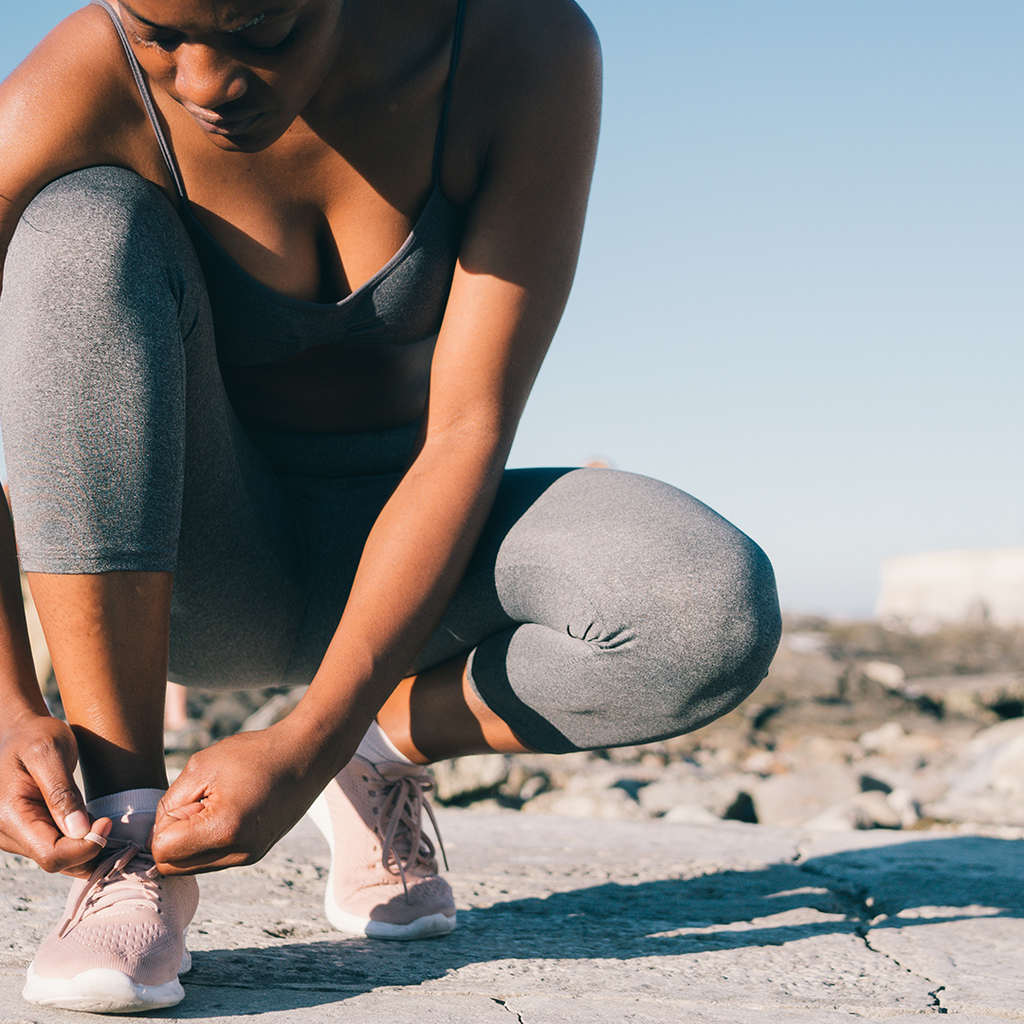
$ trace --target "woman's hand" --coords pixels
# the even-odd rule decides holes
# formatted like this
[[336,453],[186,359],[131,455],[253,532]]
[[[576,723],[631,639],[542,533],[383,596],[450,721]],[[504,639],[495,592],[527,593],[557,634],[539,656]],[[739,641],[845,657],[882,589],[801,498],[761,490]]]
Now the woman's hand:
[[0,846],[10,852],[31,858],[47,871],[87,877],[102,846],[84,838],[89,831],[105,837],[109,832],[111,824],[108,818],[92,821],[86,810],[83,798],[73,778],[77,757],[77,743],[67,724],[48,715],[26,713],[9,722],[0,741]]
[[312,762],[309,740],[284,721],[265,730],[235,734],[192,756],[158,806],[151,848],[159,871],[166,875],[191,874],[257,862],[295,825],[338,768]]

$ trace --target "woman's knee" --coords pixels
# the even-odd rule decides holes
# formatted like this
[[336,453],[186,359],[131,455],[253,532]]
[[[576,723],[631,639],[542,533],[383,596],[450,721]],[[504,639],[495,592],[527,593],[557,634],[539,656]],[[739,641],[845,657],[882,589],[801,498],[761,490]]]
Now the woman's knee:
[[188,256],[190,244],[173,206],[153,184],[125,168],[101,166],[73,172],[47,185],[26,208],[11,244],[5,268],[5,313],[23,317],[57,309],[94,309],[96,297],[115,302],[162,287],[180,293],[181,274],[175,265]]
[[736,707],[764,678],[778,642],[781,622],[773,572],[767,557],[748,537],[699,501],[669,485],[624,473],[582,471],[557,478],[511,532],[498,562],[515,555],[514,572],[506,572],[498,594],[514,619],[537,624],[520,627],[504,648],[480,647],[474,660],[475,684],[486,701],[544,721],[525,738],[542,749],[561,750],[635,744],[690,732]]
[[53,249],[47,242],[54,239],[77,243],[86,248],[107,246],[116,249],[141,228],[146,229],[155,221],[177,219],[173,208],[157,187],[133,171],[115,166],[96,166],[72,172],[53,181],[40,190],[25,210],[16,237],[23,234],[30,247],[33,239],[40,240],[46,249]]
[[[606,626],[614,626],[617,611],[622,628],[612,629],[612,653],[622,654],[618,675],[641,715],[650,718],[646,729],[662,736],[688,732],[728,712],[750,694],[765,676],[780,639],[781,618],[773,569],[762,549],[728,521],[691,496],[668,485],[620,474],[618,501],[632,513],[632,533],[620,529],[622,573],[618,576],[606,567]],[[629,636],[630,643],[621,645],[618,638]]]
[[654,741],[691,732],[727,713],[748,696],[766,675],[779,640],[781,621],[773,573],[767,557],[749,538],[729,527],[733,535],[699,566],[662,566],[658,577],[650,575],[633,608],[631,625],[613,630],[594,667],[599,670],[601,695],[586,721],[604,731],[589,738],[588,746],[611,746]]
[[664,733],[677,735],[692,731],[729,712],[750,695],[767,674],[781,635],[781,617],[772,566],[762,550],[742,533],[734,530],[734,536],[703,568],[698,595],[690,589],[662,613],[672,617],[673,623],[659,638],[657,660],[663,669],[651,683],[660,688],[660,701],[670,718],[661,725]]

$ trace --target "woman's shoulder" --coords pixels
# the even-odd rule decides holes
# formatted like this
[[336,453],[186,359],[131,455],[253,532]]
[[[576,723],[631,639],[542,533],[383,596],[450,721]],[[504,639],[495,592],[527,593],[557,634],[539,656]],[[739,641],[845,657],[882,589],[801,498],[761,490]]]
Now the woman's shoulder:
[[75,169],[99,163],[117,163],[146,173],[146,146],[138,129],[147,117],[120,42],[109,16],[96,4],[77,10],[54,28],[0,86],[0,135],[5,141],[0,159],[0,193],[9,196],[28,190],[33,193],[54,178]]
[[486,129],[485,149],[492,148],[496,140],[530,139],[574,120],[589,124],[599,114],[601,81],[601,54],[596,32],[586,15],[573,0],[468,0],[466,20],[466,46],[459,65],[459,76],[471,81],[474,88],[462,90],[457,82],[459,102],[466,103],[467,92],[476,116],[471,119]]
[[580,71],[591,71],[599,64],[600,48],[596,32],[583,10],[572,0],[481,0],[470,4],[467,18],[473,30],[479,54],[487,59],[492,68],[527,76],[543,77],[552,70],[552,62],[568,63]]

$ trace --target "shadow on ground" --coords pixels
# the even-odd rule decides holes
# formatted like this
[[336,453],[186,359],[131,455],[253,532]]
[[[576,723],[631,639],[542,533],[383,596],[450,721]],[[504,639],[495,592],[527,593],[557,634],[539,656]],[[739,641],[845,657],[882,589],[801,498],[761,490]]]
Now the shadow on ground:
[[[263,990],[260,1003],[266,1011],[313,1007],[392,985],[417,985],[471,964],[508,960],[628,960],[645,957],[675,956],[792,942],[828,934],[865,934],[867,927],[910,927],[973,916],[1024,917],[1024,888],[1018,883],[1021,842],[979,837],[951,837],[841,852],[750,871],[727,871],[684,879],[669,879],[631,884],[608,883],[539,898],[515,899],[460,913],[460,926],[452,935],[426,942],[392,943],[347,939],[198,952],[187,985],[197,996],[158,1016],[181,1018],[252,1014],[251,997],[239,1008],[238,990]],[[923,916],[893,917],[914,908],[933,908]]]

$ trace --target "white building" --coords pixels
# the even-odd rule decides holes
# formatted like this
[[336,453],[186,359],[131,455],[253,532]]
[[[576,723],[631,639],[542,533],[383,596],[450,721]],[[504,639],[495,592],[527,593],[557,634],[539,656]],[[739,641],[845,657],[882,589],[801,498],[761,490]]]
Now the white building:
[[1024,547],[925,553],[901,556],[885,560],[881,567],[881,589],[875,614],[879,619],[895,618],[915,628],[930,628],[944,623],[965,622],[989,622],[998,626],[1024,625]]

